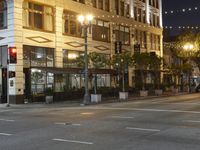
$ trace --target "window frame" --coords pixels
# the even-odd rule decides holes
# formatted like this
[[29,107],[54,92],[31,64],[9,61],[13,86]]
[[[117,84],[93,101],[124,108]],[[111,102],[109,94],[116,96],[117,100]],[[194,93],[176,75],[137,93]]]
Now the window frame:
[[[63,13],[63,34],[66,35],[72,36],[75,37],[83,38],[82,35],[82,28],[81,23],[77,20],[76,16],[79,15],[74,12],[66,10],[64,10]],[[76,26],[75,28],[76,28],[75,34],[72,34],[71,31],[72,31],[71,28],[71,22],[75,22]],[[67,26],[66,25],[66,21],[68,21]],[[67,31],[68,30],[66,33],[66,27],[68,28]],[[71,18],[73,19],[70,19],[70,18],[71,14],[72,16]],[[67,14],[68,12],[69,14],[69,15]],[[75,18],[72,18],[73,16]]]
[[[22,3],[28,3],[28,6],[26,7],[25,8],[23,4],[23,10],[23,11],[27,11],[28,19],[28,26],[23,25],[23,28],[28,29],[30,29],[40,31],[52,33],[56,32],[55,31],[55,8],[53,6],[37,2],[35,2],[28,0],[24,0],[24,2]],[[35,12],[37,14],[42,14],[42,28],[38,28],[34,26],[34,16]],[[45,29],[44,25],[45,19],[44,21],[44,16],[51,16],[52,22],[52,30]],[[43,10],[43,11],[39,11],[34,9],[34,5],[37,5],[42,6]],[[48,13],[44,11],[45,6],[46,7],[49,8],[51,8],[52,12],[53,13]],[[30,24],[30,16],[32,21],[33,19],[33,23]],[[31,8],[28,7],[31,5]],[[34,13],[32,14],[29,13]]]
[[8,10],[6,9],[8,9],[6,0],[0,0],[0,3],[2,3],[2,6],[5,6],[1,8],[3,9],[0,8],[0,14],[2,14],[2,26],[0,26],[0,30],[5,29],[6,29],[8,24],[8,19],[7,21],[8,17],[8,12],[7,14]]

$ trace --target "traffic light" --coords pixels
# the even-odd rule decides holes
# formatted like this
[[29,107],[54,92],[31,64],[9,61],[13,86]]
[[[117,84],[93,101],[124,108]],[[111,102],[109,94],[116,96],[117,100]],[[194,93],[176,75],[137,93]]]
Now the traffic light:
[[134,53],[140,53],[140,44],[134,44]]
[[122,51],[122,42],[115,42],[115,54],[120,54]]
[[9,63],[12,64],[16,64],[17,62],[17,51],[16,47],[9,47]]
[[16,75],[15,71],[9,71],[9,78],[14,78]]

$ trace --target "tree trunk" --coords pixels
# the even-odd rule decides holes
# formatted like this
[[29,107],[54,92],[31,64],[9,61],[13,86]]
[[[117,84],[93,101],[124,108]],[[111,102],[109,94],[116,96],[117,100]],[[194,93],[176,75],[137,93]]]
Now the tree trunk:
[[142,69],[141,71],[141,78],[142,86],[142,90],[145,90],[144,83],[144,73]]
[[125,92],[125,81],[124,77],[125,73],[124,74],[125,71],[123,69],[122,80],[122,91]]
[[97,74],[95,74],[94,79],[94,93],[97,94]]

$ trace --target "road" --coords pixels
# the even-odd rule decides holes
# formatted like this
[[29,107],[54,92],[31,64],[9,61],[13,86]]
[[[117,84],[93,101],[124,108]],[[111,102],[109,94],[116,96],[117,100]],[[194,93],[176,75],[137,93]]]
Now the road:
[[55,104],[47,105],[33,105],[15,106],[8,108],[0,107],[0,150],[200,150],[200,94],[191,94],[189,95],[182,95],[176,96],[133,101],[112,103],[84,106],[73,106],[69,107]]

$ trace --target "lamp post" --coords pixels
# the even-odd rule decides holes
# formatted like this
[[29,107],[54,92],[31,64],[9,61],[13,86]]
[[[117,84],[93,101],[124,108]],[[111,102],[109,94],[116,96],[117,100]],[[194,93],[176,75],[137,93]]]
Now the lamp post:
[[[190,43],[188,43],[184,45],[183,48],[184,50],[188,51],[192,51],[194,49],[194,45]],[[191,93],[191,72],[189,72],[189,93]],[[189,55],[188,57],[190,62],[190,58],[191,56]]]
[[90,98],[88,86],[88,40],[87,42],[88,34],[88,27],[90,27],[91,23],[92,19],[93,21],[93,17],[94,16],[90,15],[85,16],[81,15],[79,16],[78,17],[78,21],[80,22],[84,29],[84,43],[85,47],[84,54],[84,66],[85,64],[84,68],[85,82],[85,91],[83,100],[83,104],[86,105],[90,103]]

